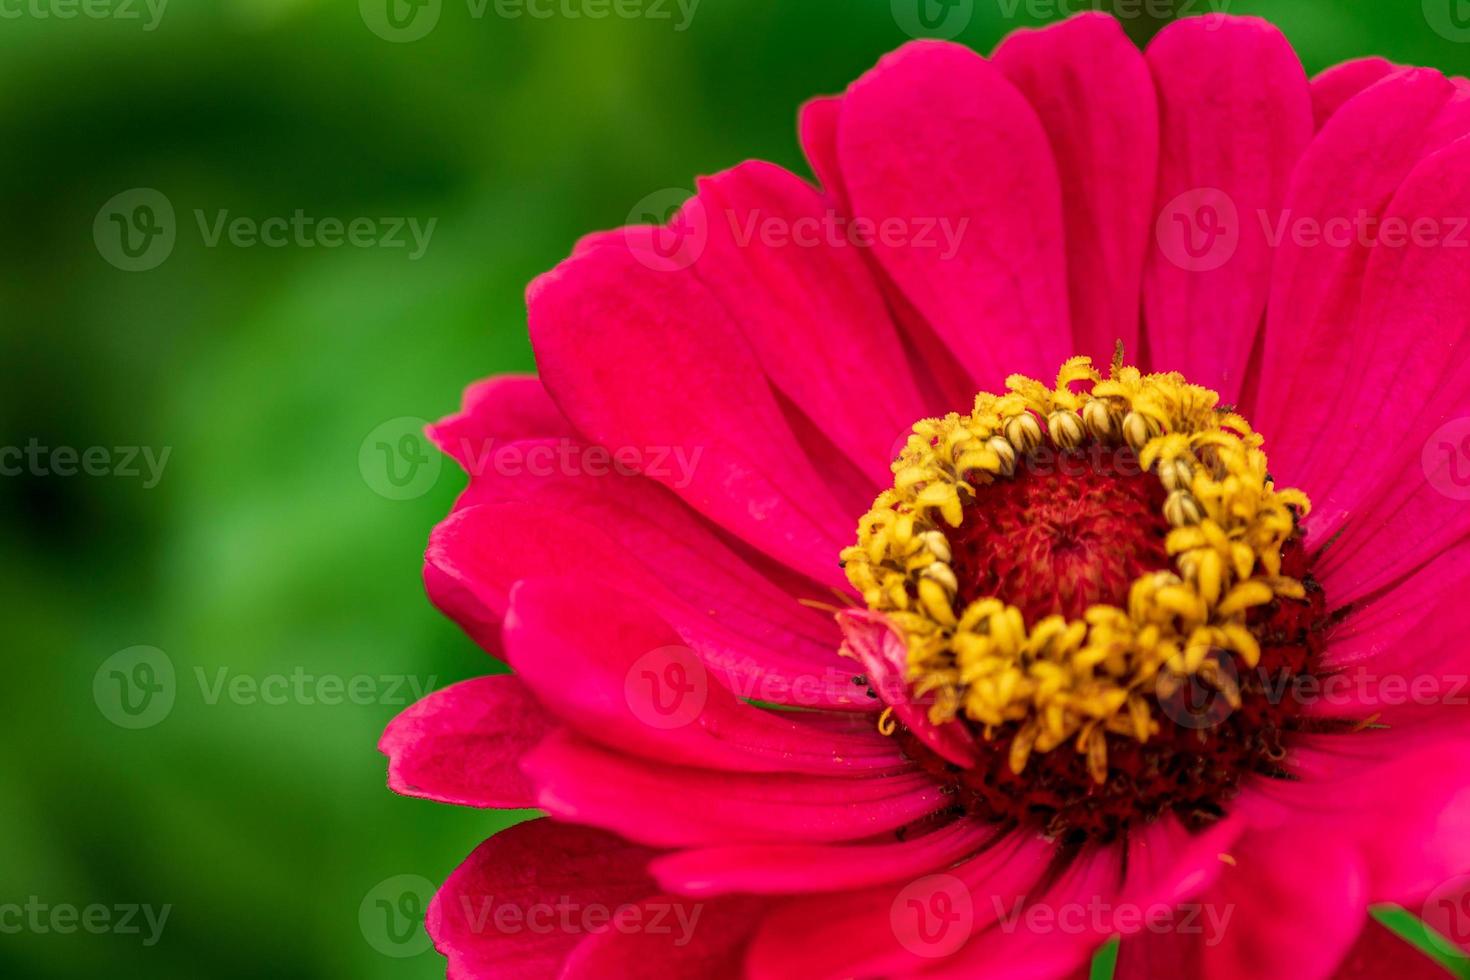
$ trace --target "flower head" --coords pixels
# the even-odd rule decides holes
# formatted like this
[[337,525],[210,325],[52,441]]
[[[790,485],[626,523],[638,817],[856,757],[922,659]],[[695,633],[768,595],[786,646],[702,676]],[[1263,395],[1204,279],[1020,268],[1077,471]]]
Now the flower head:
[[919,41],[888,56],[843,95],[809,103],[800,130],[821,189],[769,164],[748,163],[706,180],[671,222],[590,236],[528,292],[539,375],[483,381],[432,435],[472,476],[468,490],[431,538],[424,574],[432,600],[513,670],[441,690],[395,720],[382,741],[394,790],[459,804],[547,811],[484,842],[443,885],[427,923],[454,976],[1072,976],[1110,935],[1121,935],[1120,975],[1364,976],[1412,953],[1367,918],[1372,902],[1419,907],[1470,868],[1470,716],[1460,704],[1470,567],[1470,258],[1453,243],[1470,205],[1470,89],[1435,72],[1360,61],[1308,81],[1288,43],[1264,21],[1213,16],[1176,23],[1140,54],[1108,17],[1086,15],[1009,38],[989,60],[956,45]]

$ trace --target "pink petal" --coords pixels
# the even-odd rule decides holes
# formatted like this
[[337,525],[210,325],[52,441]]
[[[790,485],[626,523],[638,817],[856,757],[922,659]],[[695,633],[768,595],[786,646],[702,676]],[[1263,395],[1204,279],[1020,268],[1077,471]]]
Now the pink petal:
[[502,375],[473,383],[464,393],[461,411],[429,427],[428,435],[440,449],[452,457],[468,472],[472,472],[476,461],[485,458],[497,443],[523,439],[572,436],[572,430],[536,377],[529,375]]
[[917,877],[927,872],[946,868],[973,853],[998,833],[996,827],[969,820],[960,820],[916,839],[887,843],[839,845],[770,844],[730,845],[674,852],[655,861],[649,868],[663,887],[682,895],[715,895],[732,893],[775,894],[839,891]]
[[1214,885],[1224,867],[1219,855],[1232,851],[1237,840],[1249,829],[1248,820],[1231,815],[1202,831],[1190,831],[1177,817],[1169,815],[1159,819],[1128,840],[1127,877],[1122,890],[1123,901],[1145,908],[1158,903],[1173,905],[1193,899]]
[[[1323,667],[1361,687],[1360,679],[1381,684],[1388,679],[1413,694],[1413,686],[1427,684],[1426,695],[1453,704],[1470,702],[1470,683],[1462,683],[1470,669],[1470,651],[1463,642],[1470,629],[1470,605],[1462,599],[1470,589],[1470,565],[1461,554],[1445,554],[1384,593],[1358,605],[1330,636]],[[1376,698],[1349,701],[1347,706],[1327,704],[1317,713],[1324,717],[1366,717],[1383,707],[1383,695]]]
[[[1335,603],[1357,598],[1390,584],[1437,556],[1470,532],[1470,507],[1464,506],[1466,454],[1455,425],[1470,412],[1470,359],[1464,355],[1470,340],[1470,262],[1465,261],[1470,232],[1463,224],[1470,213],[1470,140],[1462,140],[1425,158],[1402,184],[1386,212],[1385,221],[1426,222],[1445,236],[1442,244],[1381,245],[1373,250],[1365,275],[1361,313],[1353,329],[1353,360],[1331,383],[1345,395],[1337,401],[1332,434],[1324,434],[1314,457],[1302,464],[1311,477],[1304,488],[1315,498],[1310,532],[1322,540],[1345,528],[1319,565],[1319,574]],[[1392,417],[1394,438],[1383,439],[1383,421]],[[1462,245],[1450,244],[1457,233]]]
[[1272,256],[1266,229],[1277,222],[1292,171],[1314,131],[1306,77],[1292,48],[1275,28],[1262,20],[1211,15],[1180,20],[1162,30],[1146,51],[1161,100],[1161,156],[1156,228],[1145,275],[1144,310],[1151,367],[1182,372],[1193,382],[1220,390],[1225,402],[1236,402],[1267,300]]
[[1297,834],[1259,833],[1247,836],[1231,851],[1236,865],[1227,867],[1205,902],[1218,910],[1235,909],[1218,946],[1210,947],[1205,936],[1204,975],[1211,980],[1271,980],[1312,980],[1329,977],[1354,943],[1365,920],[1368,901],[1365,871],[1350,850],[1332,836],[1305,829]]
[[570,929],[558,909],[616,908],[657,893],[644,868],[655,853],[602,831],[540,819],[507,828],[479,845],[453,873],[436,894],[428,909],[427,928],[438,950],[449,959],[449,980],[482,980],[554,976],[565,959],[584,937],[580,915]]
[[924,774],[845,778],[789,774],[731,773],[656,764],[613,753],[567,733],[549,736],[522,764],[538,791],[538,804],[552,815],[605,828],[641,842],[669,846],[684,846],[767,841],[831,841],[860,839],[893,830],[940,809],[949,801],[941,787]]
[[1331,533],[1330,526],[1317,530],[1329,488],[1311,465],[1316,454],[1330,444],[1332,452],[1344,453],[1344,439],[1357,439],[1357,432],[1343,427],[1342,386],[1361,347],[1375,347],[1375,325],[1363,324],[1362,344],[1344,342],[1344,324],[1352,322],[1359,308],[1365,272],[1375,249],[1357,229],[1362,214],[1377,219],[1422,155],[1426,132],[1449,98],[1453,87],[1435,71],[1413,69],[1400,72],[1370,88],[1343,108],[1306,151],[1289,191],[1282,226],[1272,232],[1280,236],[1265,338],[1261,385],[1252,420],[1268,436],[1274,471],[1284,483],[1304,488],[1319,506],[1313,521],[1314,533]]
[[838,775],[856,770],[900,771],[912,767],[893,742],[871,729],[855,733],[819,732],[800,723],[800,713],[773,712],[743,704],[710,674],[672,628],[640,602],[600,588],[593,578],[523,580],[513,591],[505,626],[505,648],[518,675],[546,706],[574,730],[605,745],[676,764],[752,772],[802,772]]
[[842,104],[837,140],[841,170],[854,213],[878,227],[874,254],[893,281],[977,381],[994,386],[1015,371],[1047,377],[1070,351],[1063,226],[1056,166],[1043,129],[1023,96],[989,63],[963,46],[916,41],[889,55],[851,87]]
[[[1275,817],[1302,828],[1302,837],[1321,832],[1354,844],[1365,865],[1368,896],[1373,902],[1391,901],[1413,906],[1422,902],[1433,889],[1470,868],[1470,733],[1462,730],[1458,737],[1429,741],[1407,737],[1397,739],[1398,752],[1369,754],[1362,748],[1377,732],[1353,736],[1317,737],[1294,749],[1290,763],[1301,776],[1300,782],[1259,780],[1242,799],[1246,807],[1257,807],[1266,800],[1278,807]],[[1330,750],[1335,741],[1342,751]]]
[[519,760],[551,730],[552,723],[541,706],[516,676],[500,675],[471,679],[436,691],[402,712],[387,726],[377,748],[389,757],[388,786],[398,794],[475,807],[528,808],[535,806],[533,790],[519,770]]
[[1328,119],[1346,102],[1393,71],[1395,66],[1386,59],[1374,56],[1352,60],[1330,67],[1314,77],[1311,82],[1311,95],[1316,126],[1320,130]]
[[1069,293],[1076,353],[1091,355],[1098,364],[1109,363],[1119,340],[1132,355],[1139,350],[1139,306],[1145,250],[1153,219],[1152,201],[1157,179],[1159,139],[1158,100],[1147,63],[1113,18],[1102,13],[1081,14],[1044,30],[1019,30],[1004,41],[994,54],[995,64],[1031,103],[1046,131],[1060,173],[1066,234]]
[[[620,590],[640,595],[671,624],[702,659],[738,693],[763,700],[868,711],[873,705],[851,681],[851,669],[839,659],[834,646],[787,628],[782,622],[761,621],[760,614],[772,604],[741,607],[743,600],[763,597],[754,576],[744,585],[729,585],[724,602],[699,603],[695,589],[725,585],[739,564],[725,566],[716,558],[710,577],[700,580],[693,556],[660,572],[638,561],[638,555],[591,520],[538,504],[506,502],[466,507],[452,515],[432,532],[427,558],[434,575],[429,581],[437,604],[478,637],[485,621],[503,619],[513,585],[526,578],[563,576],[571,555],[581,567],[597,569],[600,582],[615,582]],[[608,530],[627,531],[627,526],[615,523]]]
[[[668,589],[710,619],[766,645],[813,658],[813,663],[828,664],[841,638],[830,615],[801,602],[834,602],[833,594],[805,578],[730,541],[671,492],[654,481],[631,474],[627,467],[591,446],[565,439],[509,443],[473,477],[461,503],[465,505],[519,501],[545,510],[553,521],[560,515],[595,526],[622,551],[662,579]],[[544,463],[570,451],[568,462]]]
[[1365,873],[1350,848],[1329,836],[1305,832],[1288,834],[1254,833],[1237,842],[1215,885],[1160,922],[1173,928],[1145,928],[1122,941],[1115,976],[1120,980],[1142,980],[1161,976],[1200,977],[1209,980],[1311,980],[1328,977],[1354,942],[1366,917]]
[[943,758],[964,768],[973,765],[976,758],[974,738],[960,721],[954,719],[939,726],[929,720],[927,705],[914,701],[907,677],[907,647],[900,633],[883,615],[865,610],[849,610],[838,614],[838,622],[844,634],[843,650],[862,664],[867,683],[921,741]]
[[1463,600],[1470,583],[1470,565],[1463,554],[1443,556],[1346,619],[1331,639],[1324,665],[1333,673],[1322,680],[1321,694],[1306,706],[1310,715],[1329,718],[1366,719],[1377,715],[1397,728],[1416,720],[1441,727],[1470,724],[1470,714],[1463,710],[1470,702],[1470,651],[1464,640],[1470,629],[1470,606]]
[[[747,971],[752,978],[890,976],[951,963],[949,959],[978,932],[998,927],[997,920],[1005,917],[1014,930],[1020,923],[1013,916],[1044,874],[1055,849],[1035,835],[1012,833],[994,846],[954,868],[922,872],[910,880],[795,899],[773,911],[759,929],[748,952]],[[983,975],[1014,960],[995,956]]]
[[737,326],[741,311],[726,312],[713,294],[690,273],[659,264],[670,261],[630,236],[589,247],[534,282],[528,292],[531,337],[545,385],[578,430],[605,447],[637,451],[643,461],[676,448],[693,462],[684,475],[648,471],[702,513],[758,548],[825,583],[842,585],[835,557],[851,536],[851,514],[832,497],[789,428],[757,360]]
[[1086,848],[1046,891],[1033,890],[1023,907],[1015,904],[992,928],[979,934],[956,956],[954,965],[962,975],[984,968],[987,976],[993,974],[987,963],[1004,964],[994,975],[1004,977],[1062,976],[1082,962],[1113,933],[1129,937],[1158,930],[1161,922],[1181,929],[1195,920],[1192,912],[1175,910],[1183,903],[1184,910],[1198,909],[1198,897],[1215,883],[1224,867],[1218,855],[1232,846],[1245,828],[1243,821],[1228,819],[1197,835],[1190,832],[1171,815],[1132,833],[1126,843]]
[[1333,975],[1334,980],[1379,980],[1390,976],[1397,980],[1444,980],[1451,975],[1427,955],[1375,920],[1370,918],[1351,950]]
[[[1362,666],[1381,675],[1395,669],[1384,664],[1396,664],[1406,677],[1414,672],[1416,663],[1436,661],[1463,648],[1462,638],[1470,631],[1470,606],[1461,599],[1470,588],[1470,562],[1464,552],[1453,552],[1439,557],[1386,592],[1362,603],[1331,633],[1323,665],[1334,671]],[[1470,653],[1460,659],[1470,659]]]
[[656,976],[663,980],[734,980],[741,975],[741,956],[747,939],[761,919],[762,903],[748,898],[696,903],[673,896],[655,896],[618,911],[620,915],[605,928],[582,939],[563,965],[559,980],[603,980],[614,977]]
[[433,606],[456,624],[485,651],[503,660],[500,631],[504,605],[489,600],[484,592],[457,575],[444,571],[432,560],[425,560],[422,572],[426,592]]
[[824,194],[844,212],[850,213],[838,160],[837,139],[841,102],[841,97],[825,96],[811,99],[801,107],[798,124],[800,141],[812,171],[821,184]]
[[[1154,980],[1161,977],[1203,977],[1201,962],[1203,954],[1203,939],[1199,933],[1182,934],[1179,930],[1171,928],[1166,930],[1144,930],[1121,939],[1114,974],[1115,980]],[[1203,915],[1203,905],[1199,904],[1201,911],[1198,915]]]
[[[931,417],[968,407],[975,392],[975,386],[962,366],[956,363],[948,348],[885,270],[871,248],[863,248],[861,253],[870,274],[884,296],[889,317],[899,326],[912,372],[919,380],[925,408],[920,417]],[[838,146],[842,101],[841,97],[822,97],[810,101],[802,107],[799,124],[802,145],[813,170],[822,182],[825,196],[842,214],[852,216],[853,212],[840,166]]]
[[895,444],[925,412],[905,354],[876,283],[868,272],[846,215],[825,202],[810,186],[781,168],[761,162],[750,162],[699,183],[699,197],[712,219],[707,247],[693,270],[729,310],[739,311],[738,322],[772,384],[809,418],[815,427],[858,464],[870,482],[867,497],[890,484]]

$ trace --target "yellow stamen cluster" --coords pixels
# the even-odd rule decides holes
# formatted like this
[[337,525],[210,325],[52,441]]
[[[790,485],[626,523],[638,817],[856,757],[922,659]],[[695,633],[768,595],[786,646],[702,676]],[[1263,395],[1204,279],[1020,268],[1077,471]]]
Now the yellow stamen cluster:
[[[858,524],[858,542],[841,554],[848,578],[872,609],[886,614],[907,639],[909,680],[916,697],[933,697],[929,718],[938,725],[962,715],[991,735],[1001,726],[1015,725],[1009,764],[1019,774],[1030,756],[1073,741],[1099,783],[1107,772],[1106,732],[1146,740],[1158,730],[1149,702],[1173,694],[1187,677],[1197,677],[1237,704],[1240,693],[1222,659],[1233,654],[1247,669],[1257,666],[1261,650],[1246,621],[1250,611],[1279,597],[1302,598],[1302,583],[1281,576],[1281,550],[1309,505],[1301,491],[1274,489],[1260,438],[1240,416],[1220,407],[1217,392],[1188,383],[1178,374],[1149,374],[1121,365],[1121,354],[1104,380],[1085,356],[1064,363],[1053,388],[1022,375],[1007,378],[1008,394],[978,394],[972,413],[918,421],[893,469],[895,480]],[[1094,604],[1079,621],[1053,615],[1032,624],[999,597],[979,597],[961,606],[946,527],[959,527],[977,486],[1010,477],[1049,441],[1057,450],[1074,451],[1088,441],[1133,450],[1142,469],[1157,476],[1168,493],[1164,506],[1173,569],[1143,575],[1130,586],[1126,608]]]

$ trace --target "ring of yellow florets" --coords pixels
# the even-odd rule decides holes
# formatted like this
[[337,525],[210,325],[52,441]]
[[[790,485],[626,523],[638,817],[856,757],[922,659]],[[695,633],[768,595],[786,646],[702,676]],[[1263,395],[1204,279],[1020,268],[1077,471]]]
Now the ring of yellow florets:
[[[991,736],[1001,725],[1014,727],[1008,764],[1019,775],[1030,756],[1071,742],[1086,757],[1093,780],[1106,777],[1108,732],[1146,742],[1158,729],[1149,701],[1169,696],[1193,676],[1240,705],[1233,671],[1221,669],[1220,657],[1232,654],[1253,670],[1262,653],[1246,619],[1252,609],[1281,598],[1302,599],[1303,584],[1281,575],[1282,549],[1310,504],[1300,491],[1274,488],[1260,438],[1241,416],[1220,407],[1218,394],[1173,374],[1143,374],[1118,359],[1104,380],[1085,356],[1064,363],[1054,387],[1018,375],[1007,378],[1007,395],[978,394],[972,413],[918,421],[893,469],[895,481],[859,522],[858,542],[841,553],[847,576],[871,609],[885,614],[905,637],[909,680],[915,698],[932,698],[929,716],[938,725],[962,716]],[[1174,568],[1140,576],[1130,587],[1125,608],[1096,604],[1077,620],[1055,615],[1028,624],[1019,609],[992,595],[962,603],[945,527],[958,528],[976,485],[1009,478],[1048,441],[1062,451],[1078,450],[1089,438],[1101,444],[1131,448],[1144,471],[1156,475],[1165,488],[1166,549]]]

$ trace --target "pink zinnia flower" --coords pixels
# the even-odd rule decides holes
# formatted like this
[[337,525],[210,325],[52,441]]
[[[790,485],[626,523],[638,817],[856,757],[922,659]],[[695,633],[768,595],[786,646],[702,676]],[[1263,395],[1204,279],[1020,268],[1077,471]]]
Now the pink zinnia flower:
[[424,575],[433,601],[513,670],[440,690],[393,721],[382,741],[394,790],[450,803],[548,812],[489,838],[448,878],[429,911],[428,927],[453,976],[1072,976],[1110,935],[1122,934],[1119,975],[1292,978],[1435,969],[1367,916],[1372,902],[1419,908],[1470,867],[1470,732],[1459,686],[1470,619],[1470,356],[1470,86],[1433,71],[1354,61],[1310,81],[1283,36],[1261,20],[1205,16],[1171,25],[1141,54],[1108,17],[1086,15],[1009,38],[989,60],[955,44],[915,42],[886,57],[843,95],[807,104],[799,130],[821,190],[773,165],[752,161],[706,180],[671,224],[592,235],[529,289],[529,323],[541,375],[482,381],[432,436],[471,473],[469,489],[431,538]]

